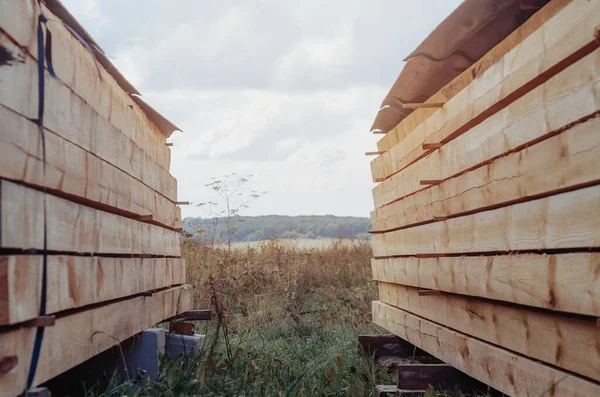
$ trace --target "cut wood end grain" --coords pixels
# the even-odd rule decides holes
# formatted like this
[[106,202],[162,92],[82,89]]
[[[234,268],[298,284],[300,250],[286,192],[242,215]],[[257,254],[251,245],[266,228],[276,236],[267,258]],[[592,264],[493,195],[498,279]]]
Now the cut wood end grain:
[[25,327],[47,327],[54,326],[56,321],[56,316],[52,315],[48,315],[44,316],[41,316],[25,322],[23,325]]
[[422,146],[423,150],[434,150],[439,148],[443,146],[443,144],[441,143],[424,143]]
[[433,103],[406,103],[402,105],[404,109],[410,109],[429,108],[439,108],[443,107],[445,103],[435,103],[431,102]]
[[421,296],[433,296],[442,295],[443,293],[442,291],[438,290],[432,290],[427,289],[423,290],[418,290],[418,295]]

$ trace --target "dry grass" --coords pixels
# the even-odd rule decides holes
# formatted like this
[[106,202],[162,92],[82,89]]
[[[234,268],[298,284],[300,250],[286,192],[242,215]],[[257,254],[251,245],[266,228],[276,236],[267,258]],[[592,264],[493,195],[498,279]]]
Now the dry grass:
[[372,254],[370,242],[359,240],[335,240],[328,248],[299,248],[277,239],[272,239],[244,249],[236,249],[229,255],[226,249],[211,248],[194,240],[185,241],[182,252],[188,263],[188,282],[196,286],[195,307],[209,307],[211,298],[209,289],[205,288],[212,276],[218,294],[229,315],[240,315],[256,321],[261,325],[271,319],[287,313],[298,316],[308,297],[319,294],[331,300],[346,300],[355,311],[361,321],[370,322],[370,301],[377,296],[375,283],[369,283],[371,276],[370,258]]

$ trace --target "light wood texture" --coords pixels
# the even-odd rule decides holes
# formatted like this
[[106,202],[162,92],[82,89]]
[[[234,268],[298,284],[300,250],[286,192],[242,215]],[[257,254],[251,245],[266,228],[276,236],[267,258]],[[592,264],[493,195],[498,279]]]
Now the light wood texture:
[[586,397],[600,395],[600,385],[583,379],[541,363],[441,326],[422,318],[380,302],[373,302],[373,314],[374,322],[458,369],[502,392],[510,396],[557,396]]
[[386,283],[379,283],[379,295],[380,301],[418,315],[434,322],[524,355],[556,366],[595,380],[600,380],[600,352],[596,348],[599,333],[594,319],[575,318],[556,313],[536,311],[522,307],[510,306],[449,294],[426,296],[419,295],[417,289],[401,285]]
[[600,253],[575,253],[551,255],[529,254],[493,256],[422,258],[410,257],[404,258],[372,259],[373,279],[380,281],[485,298],[564,312],[600,317]]
[[[600,117],[594,117],[544,141],[527,147],[520,151],[501,157],[474,170],[446,180],[440,184],[404,197],[400,200],[376,209],[372,227],[373,231],[384,231],[430,221],[437,219],[491,208],[513,202],[528,200],[544,194],[551,194],[562,189],[572,189],[585,184],[600,183]],[[493,142],[480,148],[480,153],[498,147]],[[423,159],[417,165],[427,161]],[[462,161],[456,158],[455,163]]]
[[[192,308],[193,289],[189,286],[181,286],[158,292],[149,297],[138,297],[113,303],[57,318],[55,326],[46,328],[34,384],[37,385],[62,373],[80,363],[155,324]],[[35,328],[22,328],[0,334],[0,357],[18,356],[18,365],[0,379],[0,396],[16,396],[24,390],[35,334]]]
[[373,195],[376,208],[422,189],[419,183],[419,179],[445,179],[478,166],[496,157],[529,145],[548,137],[580,120],[600,110],[600,50],[597,50],[565,70],[475,127],[417,162],[395,174],[373,189]]
[[[166,169],[162,167],[127,136],[102,117],[84,101],[66,87],[53,79],[46,72],[44,126],[49,130],[85,150],[94,154],[149,186],[172,201],[176,201],[176,180]],[[22,62],[15,62],[10,65],[0,68],[0,105],[28,118],[36,119],[38,114],[37,91],[37,63],[29,57],[24,57]],[[0,44],[14,54],[18,54],[20,50],[0,31]],[[14,131],[6,131],[2,133],[18,133]],[[165,147],[163,142],[160,146]]]
[[[180,258],[126,258],[59,256],[50,255],[47,260],[48,277],[47,288],[47,313],[52,314],[66,310],[137,294],[147,291],[185,283],[186,274],[185,261]],[[37,317],[39,309],[43,257],[38,255],[0,256],[0,319],[0,325],[16,324]]]
[[161,256],[180,256],[180,233],[150,224],[136,221],[125,217],[83,206],[61,198],[3,180],[0,184],[0,220],[1,224],[0,235],[0,247],[12,249],[43,249],[44,195],[46,199],[47,212],[48,250],[53,251],[71,253],[98,253],[129,255],[134,254],[151,254]]
[[410,109],[431,108],[440,108],[444,106],[444,102],[428,102],[424,103],[405,103],[401,106],[405,109]]
[[476,80],[447,102],[444,107],[433,114],[388,152],[372,162],[373,177],[387,177],[404,168],[421,158],[429,152],[422,149],[422,143],[446,143],[470,129],[562,70],[599,46],[593,33],[600,22],[600,3],[583,0],[574,0],[508,53]]
[[[446,102],[466,87],[473,81],[478,78],[510,51],[573,0],[553,0],[525,22],[500,43],[493,48],[479,60],[426,101],[426,103],[435,102]],[[411,113],[377,143],[378,149],[387,151],[403,139],[439,109],[418,109]]]
[[132,215],[142,215],[151,214],[156,222],[174,229],[181,228],[181,210],[177,205],[138,180],[107,162],[49,131],[46,129],[46,178],[44,178],[40,136],[38,126],[25,118],[0,106],[0,177],[26,183],[64,193],[78,199],[89,200],[88,204],[97,206],[108,211],[118,212],[123,211]]
[[600,216],[593,216],[600,213],[600,186],[595,186],[506,207],[387,233],[373,235],[373,244],[374,256],[378,257],[423,254],[471,253],[538,249],[583,248],[600,247]]
[[[98,63],[103,80],[101,82],[98,76],[93,58],[79,41],[59,22],[58,18],[43,5],[44,12],[50,20],[48,24],[52,33],[52,47],[54,68],[58,76],[72,92],[82,99],[104,119],[129,138],[164,169],[169,170],[170,150],[165,146],[166,138],[160,130],[145,114],[141,109],[117,83],[111,75]],[[11,1],[3,5],[3,11],[0,17],[0,26],[21,46],[25,48],[29,58],[37,60],[37,49],[36,26],[38,10],[31,1]]]

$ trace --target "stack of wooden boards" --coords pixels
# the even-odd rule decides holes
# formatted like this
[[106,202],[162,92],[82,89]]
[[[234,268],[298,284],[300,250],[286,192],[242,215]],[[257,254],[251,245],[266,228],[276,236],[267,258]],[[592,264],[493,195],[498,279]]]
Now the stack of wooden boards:
[[417,109],[380,140],[377,150],[384,152],[371,163],[373,179],[380,183],[372,190],[376,209],[372,214],[374,258],[372,262],[374,279],[378,281],[380,302],[373,302],[373,321],[451,365],[510,396],[600,396],[600,256],[600,56],[598,32],[600,25],[600,1],[576,0],[553,0],[480,60],[427,101],[443,107]]
[[170,149],[166,144],[166,133],[157,126],[105,68],[99,65],[78,39],[42,4],[52,35],[51,46],[54,68],[62,83],[53,79],[46,69],[44,119],[46,150],[45,174],[38,123],[37,22],[39,11],[36,1],[3,1],[0,19],[0,174],[0,396],[14,396],[24,391],[31,361],[41,299],[44,238],[44,218],[47,224],[47,313],[55,315],[55,324],[45,329],[34,386],[52,378],[123,340],[157,323],[191,309],[192,289],[186,282],[185,262],[180,258],[181,211],[178,206],[176,181],[169,173]]

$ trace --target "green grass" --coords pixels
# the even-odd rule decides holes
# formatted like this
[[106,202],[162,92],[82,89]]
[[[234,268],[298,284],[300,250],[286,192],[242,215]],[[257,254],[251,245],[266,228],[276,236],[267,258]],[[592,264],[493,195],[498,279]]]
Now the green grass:
[[[216,314],[217,320],[198,323],[198,332],[207,334],[207,342],[203,350],[188,358],[176,361],[163,360],[159,378],[156,382],[145,381],[142,376],[123,382],[113,378],[108,387],[91,389],[87,396],[178,396],[191,395],[214,396],[370,396],[377,384],[394,384],[394,377],[376,368],[371,359],[358,353],[358,336],[362,334],[388,333],[371,322],[371,301],[377,299],[376,285],[371,281],[371,243],[359,240],[337,241],[326,248],[302,248],[274,239],[245,249],[236,249],[230,254],[219,248],[210,248],[193,241],[187,241],[181,249],[188,264],[188,281],[197,286],[194,307],[199,308],[212,308]],[[449,396],[454,394],[430,391],[426,397]]]

